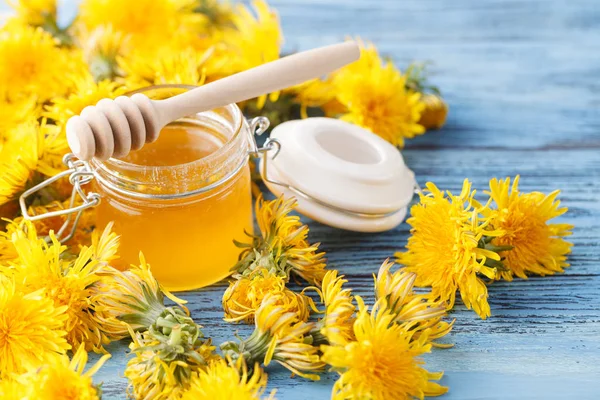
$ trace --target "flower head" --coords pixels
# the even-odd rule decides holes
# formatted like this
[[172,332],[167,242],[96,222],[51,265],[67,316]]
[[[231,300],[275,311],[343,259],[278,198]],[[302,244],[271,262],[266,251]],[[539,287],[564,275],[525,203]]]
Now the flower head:
[[519,176],[515,176],[511,187],[511,179],[507,178],[503,180],[491,179],[489,194],[496,208],[486,210],[485,214],[490,220],[490,225],[504,233],[492,239],[491,244],[497,247],[503,263],[509,269],[500,273],[500,277],[509,281],[515,276],[526,279],[529,274],[542,275],[551,275],[561,271],[570,265],[566,262],[567,256],[571,251],[572,244],[562,238],[572,233],[573,226],[568,224],[550,223],[549,221],[567,212],[567,207],[560,207],[560,201],[556,199],[560,191],[555,191],[548,195],[537,192],[523,193],[518,190]]
[[170,84],[202,85],[206,77],[206,62],[210,59],[211,51],[199,51],[191,47],[180,48],[177,46],[171,47],[164,46],[149,54],[138,51],[122,57],[117,58],[120,69],[125,73],[124,82],[128,89],[132,90],[151,85]]
[[257,363],[254,367],[252,373],[249,373],[246,365],[241,357],[234,366],[222,359],[211,363],[207,368],[192,377],[191,382],[190,389],[183,394],[182,400],[210,399],[215,400],[227,400],[231,399],[242,400],[258,400],[265,390],[267,382],[267,376]]
[[[224,30],[223,39],[229,51],[229,62],[223,73],[227,75],[246,70],[274,60],[279,58],[283,37],[278,17],[275,11],[269,8],[266,2],[262,0],[254,0],[252,4],[256,13],[256,18],[247,7],[242,4],[238,5],[234,13],[231,17],[234,27]],[[259,110],[264,104],[268,95],[259,96],[258,105]],[[270,97],[271,102],[277,100],[279,93],[275,92]]]
[[155,48],[168,43],[173,37],[189,31],[191,34],[195,30],[194,26],[202,20],[193,12],[194,0],[141,0],[124,2],[120,0],[86,0],[81,3],[78,22],[82,24],[87,31],[92,31],[99,27],[110,25],[115,32],[130,36],[128,46],[133,49],[137,49],[151,52]]
[[89,31],[81,25],[76,26],[77,33],[78,45],[82,48],[83,54],[95,81],[99,81],[116,78],[119,74],[117,62],[117,57],[127,54],[129,46],[129,40],[131,35],[114,29],[113,25],[100,25]]
[[[102,280],[94,287],[92,297],[95,308],[94,318],[105,335],[112,340],[117,340],[127,337],[131,329],[135,331],[143,331],[149,328],[167,308],[164,304],[164,296],[181,305],[185,302],[177,298],[161,287],[152,274],[150,268],[141,252],[139,266],[132,265],[127,271],[120,271],[108,265],[103,266],[100,272]],[[103,259],[108,260],[113,258],[107,250],[99,253],[104,255]],[[117,236],[113,236],[111,240],[116,240]]]
[[91,247],[93,255],[93,259],[107,265],[112,261],[118,259],[119,257],[117,253],[120,245],[120,238],[116,233],[112,231],[113,224],[111,221],[104,229],[101,235],[97,229],[92,232],[91,237]]
[[421,93],[421,102],[425,105],[418,122],[427,130],[434,129],[439,129],[445,124],[448,112],[448,106],[442,97],[439,89],[428,82],[429,78],[428,63],[423,63],[413,62],[406,68],[406,84],[407,88],[415,92]]
[[44,112],[45,116],[55,121],[63,130],[62,134],[65,135],[64,128],[68,119],[75,115],[79,115],[85,107],[97,104],[102,98],[109,98],[113,99],[124,93],[124,89],[117,83],[107,80],[95,82],[93,76],[87,70],[73,75],[69,77],[73,82],[73,92],[64,97],[57,97],[53,98],[51,103],[46,108]]
[[[48,123],[47,117],[42,119],[38,129],[41,136],[40,142],[41,150],[36,172],[38,172],[48,177],[53,176],[63,171],[65,166],[63,162],[63,157],[70,151],[64,130],[59,126]],[[59,190],[68,195],[72,193],[72,185],[68,183],[68,179],[65,179],[57,184]],[[57,200],[64,200],[64,195],[52,199]]]
[[[414,293],[413,286],[417,276],[413,272],[408,272],[404,269],[399,269],[392,274],[390,270],[394,263],[387,260],[381,266],[378,273],[375,277],[375,294],[377,300],[384,299],[385,305],[394,318],[394,323],[403,324],[408,329],[413,331],[413,340],[417,339],[426,332],[429,340],[434,340],[444,336],[452,329],[453,324],[441,320],[446,313],[446,304],[433,300],[429,294],[423,295]],[[432,343],[433,346],[448,347],[447,345]]]
[[294,373],[308,379],[318,380],[319,376],[314,372],[320,372],[324,365],[320,360],[318,354],[318,348],[312,345],[312,338],[309,334],[314,324],[301,321],[294,312],[289,312],[282,304],[281,294],[268,294],[263,301],[255,316],[255,331],[247,338],[239,343],[231,342],[222,343],[221,348],[226,355],[234,360],[243,357],[247,363],[252,365],[256,362],[261,362],[267,367],[271,361],[275,361]]
[[35,96],[40,102],[65,93],[69,87],[62,82],[66,72],[71,71],[73,66],[79,66],[84,62],[76,53],[59,47],[57,40],[41,29],[18,24],[13,24],[0,30],[0,88],[4,89],[9,99],[16,99],[31,96]]
[[13,276],[17,284],[25,290],[43,290],[44,295],[53,302],[56,307],[64,307],[67,318],[64,328],[67,332],[67,340],[74,348],[83,343],[88,350],[103,351],[102,346],[109,341],[101,330],[99,325],[94,318],[94,306],[91,301],[94,286],[98,284],[101,278],[99,274],[100,263],[93,259],[93,248],[83,247],[79,255],[73,260],[63,257],[66,247],[59,243],[53,233],[50,234],[50,245],[43,238],[37,238],[34,226],[27,221],[21,230],[14,232],[12,236],[12,241],[18,257],[11,262]]
[[166,400],[180,397],[190,387],[193,376],[219,357],[214,353],[215,347],[211,345],[210,339],[203,341],[203,335],[198,325],[178,307],[169,307],[160,315],[147,331],[140,333],[130,331],[133,341],[130,345],[132,357],[127,364],[124,375],[129,379],[129,393],[132,397],[159,400]]
[[100,389],[92,382],[92,377],[111,356],[108,354],[102,357],[90,368],[84,372],[87,363],[88,357],[83,345],[77,350],[70,361],[66,356],[58,359],[56,362],[46,364],[16,378],[16,381],[20,383],[30,393],[31,397],[26,397],[42,400],[67,399],[96,400],[100,398]]
[[492,279],[496,277],[496,268],[486,265],[486,260],[500,261],[499,254],[481,247],[480,242],[484,237],[499,234],[488,229],[488,222],[483,222],[478,219],[478,214],[482,212],[482,208],[475,207],[470,183],[466,179],[461,192],[458,196],[448,192],[447,196],[432,183],[427,183],[427,193],[420,195],[420,203],[411,207],[411,216],[407,221],[412,228],[406,252],[396,254],[400,263],[405,265],[408,272],[414,272],[417,276],[415,282],[417,286],[432,286],[432,298],[447,303],[450,308],[454,305],[456,292],[458,289],[465,305],[475,311],[480,317],[485,318],[490,315],[487,287],[478,274]]
[[47,22],[56,20],[57,7],[56,0],[8,0],[9,5],[15,9],[17,14],[17,18],[27,24],[35,26],[42,26]]
[[245,248],[236,267],[239,274],[246,275],[260,267],[266,267],[273,270],[279,275],[289,279],[291,272],[309,282],[319,285],[325,273],[325,266],[324,253],[318,253],[319,244],[310,245],[307,240],[309,228],[301,223],[299,217],[288,215],[296,206],[296,199],[286,199],[282,197],[271,201],[265,201],[259,196],[256,205],[256,217],[261,232],[260,236],[254,236],[251,245],[240,245]]
[[354,339],[353,325],[355,320],[355,307],[353,303],[353,297],[350,289],[344,289],[343,285],[348,282],[334,270],[326,272],[321,289],[315,288],[319,294],[322,302],[325,307],[324,316],[317,324],[314,330],[313,337],[323,336],[326,340],[315,340],[319,343],[323,342],[328,344],[337,345],[345,345]]
[[70,347],[65,338],[67,332],[63,329],[67,319],[66,306],[55,306],[53,301],[46,297],[43,290],[39,290],[26,293],[22,292],[13,281],[0,275],[0,355],[0,378],[16,373],[22,373],[36,368],[40,365],[53,362],[63,356]]
[[[18,123],[8,126],[0,132],[0,205],[7,203],[16,198],[18,194],[35,181],[46,176],[53,176],[63,168],[62,159],[68,148],[66,138],[57,126],[47,123],[46,119],[37,120],[37,113],[30,113],[26,119]],[[60,185],[51,187],[38,194],[40,204],[47,204],[54,200],[63,200],[66,190],[65,181]]]
[[3,88],[0,88],[0,133],[1,131],[0,150],[3,146],[3,144],[8,136],[7,130],[8,131],[17,125],[23,122],[35,119],[39,116],[40,107],[37,103],[36,98],[32,96],[25,97],[14,100],[7,99],[7,94]]
[[30,388],[14,379],[0,379],[0,398],[4,399],[13,400],[20,400],[29,398],[31,392]]
[[421,96],[421,101],[425,106],[418,123],[428,130],[433,129],[441,129],[446,122],[449,109],[448,105],[440,95],[436,94],[425,94]]
[[293,97],[294,102],[300,104],[301,108],[300,111],[302,118],[308,118],[308,114],[307,109],[310,107],[322,107],[326,109],[325,105],[330,104],[336,100],[336,93],[330,79],[326,80],[314,79],[285,90],[285,92],[291,94]]
[[40,152],[39,143],[41,139],[37,123],[35,120],[29,120],[16,125],[5,131],[0,133],[0,204],[4,204],[16,197],[16,195],[22,191],[37,167]]
[[359,60],[336,72],[330,78],[338,106],[329,109],[328,116],[338,116],[342,119],[365,128],[380,136],[395,146],[403,147],[405,138],[412,138],[425,132],[424,127],[418,123],[425,106],[420,101],[421,94],[406,88],[406,76],[396,69],[392,62],[382,60],[373,46],[369,45],[363,49]]
[[225,313],[225,320],[231,322],[244,321],[248,323],[253,323],[255,313],[262,303],[265,296],[270,293],[278,293],[282,295],[278,297],[283,303],[281,305],[285,307],[289,312],[293,312],[297,314],[299,319],[303,321],[307,321],[310,314],[310,308],[315,308],[311,299],[303,294],[296,293],[290,290],[285,287],[285,278],[278,275],[264,268],[256,270],[248,276],[241,277],[240,279],[232,281],[227,289],[224,293],[222,302]]
[[321,346],[323,353],[322,359],[341,375],[334,385],[332,399],[409,399],[440,395],[448,390],[433,381],[442,378],[442,373],[430,373],[422,367],[423,361],[416,357],[431,350],[425,339],[413,340],[411,331],[393,322],[394,317],[381,301],[377,302],[370,313],[360,297],[356,297],[359,307],[359,312],[354,325],[355,340],[344,346]]

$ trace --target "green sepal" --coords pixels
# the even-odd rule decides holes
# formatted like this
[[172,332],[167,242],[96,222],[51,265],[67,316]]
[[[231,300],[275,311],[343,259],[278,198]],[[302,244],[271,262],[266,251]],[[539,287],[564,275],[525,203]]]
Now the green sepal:
[[130,325],[134,331],[143,331],[149,329],[156,321],[167,309],[164,304],[164,296],[161,290],[153,291],[146,282],[140,282],[140,285],[142,292],[143,301],[134,296],[130,295],[124,296],[132,301],[127,303],[128,307],[138,311],[135,313],[124,314],[117,317],[120,320]]
[[486,258],[484,265],[491,268],[494,268],[499,271],[502,272],[508,271],[508,268],[503,265],[502,261],[493,260],[489,258]]
[[509,251],[515,248],[511,245],[503,245],[497,246],[490,243],[488,243],[487,245],[486,243],[485,249],[498,253],[504,251]]
[[406,88],[415,92],[424,93],[432,93],[441,96],[441,93],[438,87],[428,84],[428,78],[429,74],[427,69],[431,62],[413,62],[407,67],[406,72]]

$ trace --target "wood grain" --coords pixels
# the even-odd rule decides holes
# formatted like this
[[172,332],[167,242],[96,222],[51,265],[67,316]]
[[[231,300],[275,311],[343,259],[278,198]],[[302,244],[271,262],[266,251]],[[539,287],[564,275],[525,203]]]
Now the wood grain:
[[[575,225],[571,266],[564,275],[496,283],[489,287],[492,317],[484,322],[460,305],[451,315],[458,320],[447,341],[456,344],[451,350],[436,350],[426,357],[428,368],[447,372],[441,383],[451,386],[444,399],[596,399],[600,390],[600,229],[600,62],[600,6],[596,0],[486,0],[388,0],[370,1],[348,0],[270,0],[270,4],[279,10],[286,38],[285,50],[301,50],[336,42],[351,34],[372,41],[402,67],[412,60],[433,60],[433,79],[451,105],[447,127],[409,142],[403,154],[421,183],[431,180],[443,189],[457,190],[466,176],[482,191],[490,178],[522,174],[522,189],[549,192],[560,187],[562,201],[571,210],[560,219]],[[369,298],[372,292],[372,276],[382,261],[405,245],[409,227],[404,224],[392,232],[368,235],[339,231],[310,221],[311,240],[320,241],[328,254],[330,268],[337,268],[347,276],[356,293]],[[231,338],[235,329],[241,334],[249,333],[249,327],[224,324],[219,300],[224,289],[223,284],[181,295],[190,301],[192,313],[216,343]],[[290,377],[288,371],[269,367],[269,388],[277,388],[278,399],[328,399],[335,376],[328,373],[318,384]],[[124,399],[126,381],[121,377],[126,361],[124,343],[110,346],[113,357],[96,376],[103,384],[104,399]]]

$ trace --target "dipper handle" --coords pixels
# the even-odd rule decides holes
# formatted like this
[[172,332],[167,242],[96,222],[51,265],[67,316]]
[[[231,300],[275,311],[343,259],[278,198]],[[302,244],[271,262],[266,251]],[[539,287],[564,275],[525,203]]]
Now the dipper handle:
[[264,94],[280,90],[327,74],[345,65],[357,60],[360,56],[360,49],[355,42],[350,41],[306,51],[282,58],[216,81],[164,100],[151,100],[140,92],[130,97],[121,96],[114,100],[103,99],[94,106],[86,107],[79,116],[71,117],[66,126],[68,143],[73,153],[82,160],[88,160],[94,157],[103,160],[113,157],[123,157],[131,151],[140,149],[144,144],[155,141],[163,127],[170,122],[186,116],[257,97]]
[[264,94],[284,89],[327,74],[345,65],[357,60],[360,56],[360,50],[356,42],[347,42],[310,50],[285,57],[213,82],[165,100],[153,101],[155,107],[159,112],[161,126],[185,116],[257,97]]

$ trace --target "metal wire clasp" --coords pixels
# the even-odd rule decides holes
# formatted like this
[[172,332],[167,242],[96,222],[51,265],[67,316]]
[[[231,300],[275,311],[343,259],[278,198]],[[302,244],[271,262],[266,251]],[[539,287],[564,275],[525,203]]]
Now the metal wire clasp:
[[[100,195],[96,193],[90,192],[86,194],[83,190],[82,186],[89,183],[94,177],[93,171],[87,162],[77,159],[71,152],[63,157],[63,163],[69,168],[50,178],[27,190],[20,196],[19,201],[22,214],[25,219],[32,221],[55,217],[69,214],[64,223],[56,234],[56,238],[62,242],[69,240],[74,236],[76,227],[81,216],[84,210],[99,204],[100,200]],[[28,211],[27,202],[27,198],[47,186],[66,176],[68,176],[73,188],[68,208],[61,210],[49,212],[37,215],[30,215]],[[77,195],[81,198],[82,204],[75,206]],[[72,225],[67,235],[64,235],[70,225]]]
[[270,123],[267,117],[254,117],[250,122],[250,138],[249,143],[250,147],[248,154],[253,157],[260,157],[262,153],[266,153],[271,150],[275,149],[277,150],[273,157],[274,159],[279,152],[281,147],[280,143],[276,139],[270,138],[267,139],[262,147],[259,147],[256,141],[256,136],[261,136],[269,127]]
[[254,136],[260,136],[267,130],[270,124],[268,118],[264,117],[256,117],[251,120],[250,125],[250,146],[249,155],[253,157],[260,158],[263,154],[265,157],[262,169],[263,175],[263,179],[271,183],[282,186],[289,186],[283,183],[274,181],[268,178],[267,169],[268,160],[267,153],[274,149],[275,152],[270,159],[275,159],[280,152],[281,148],[281,143],[275,138],[268,138],[262,147],[259,147]]

